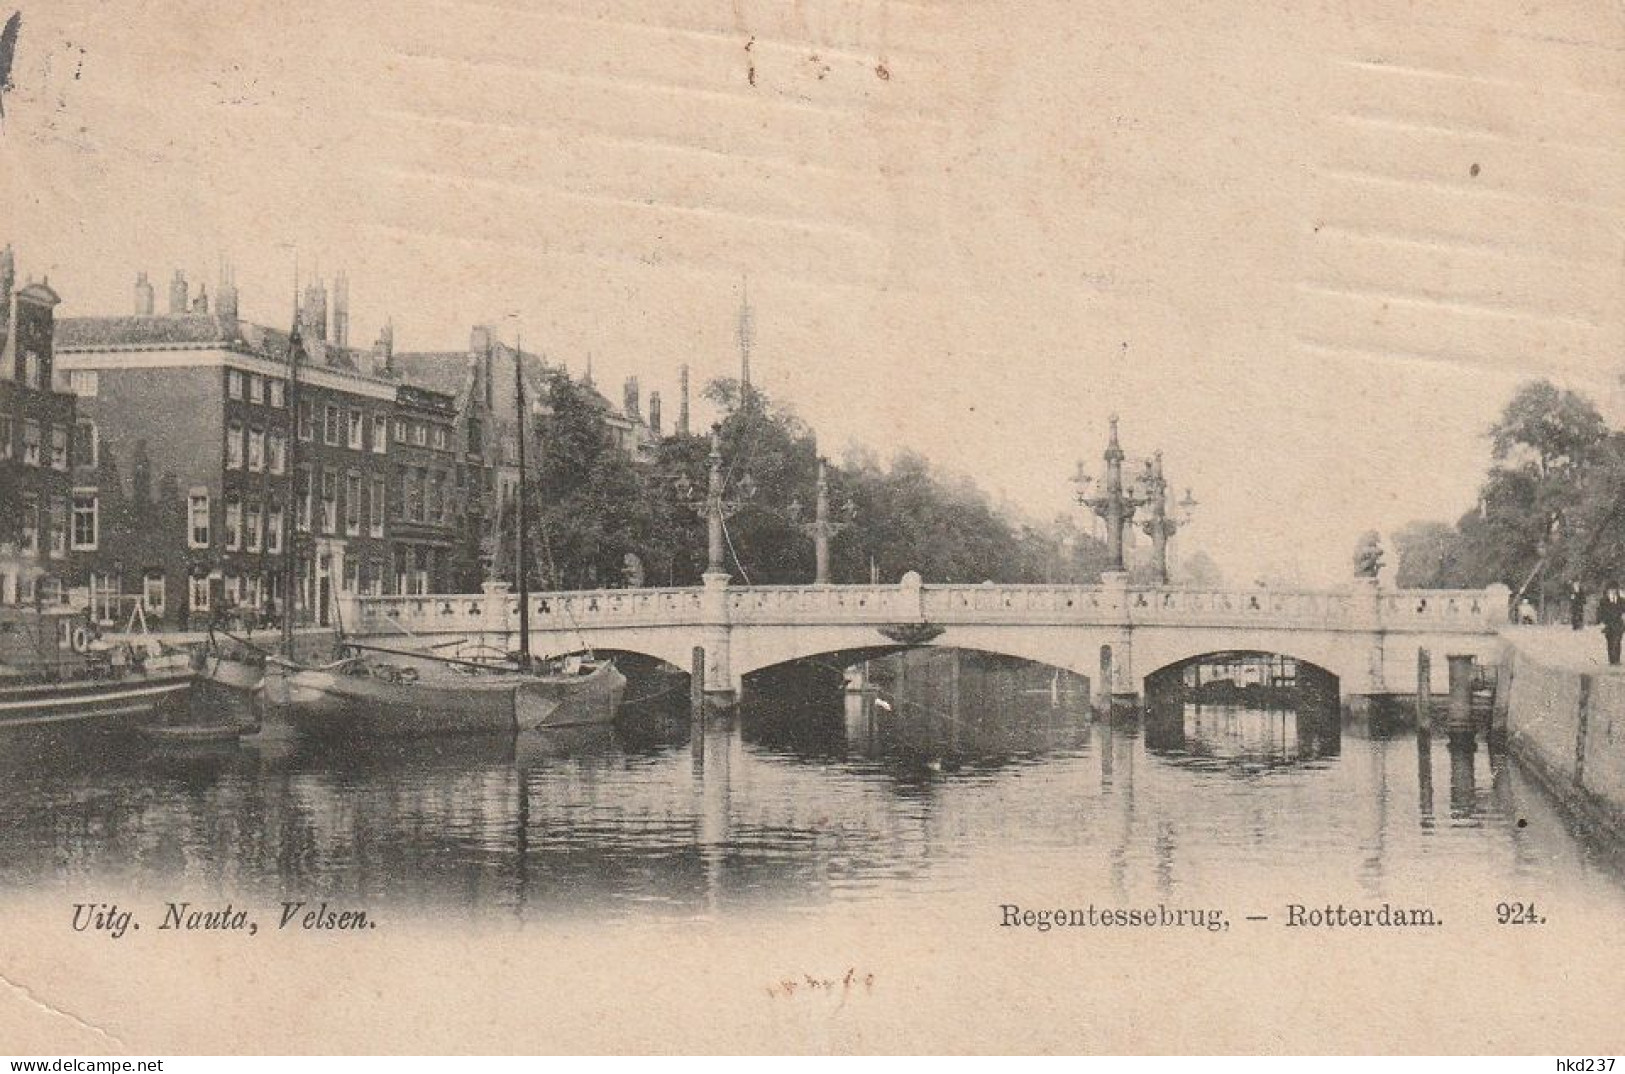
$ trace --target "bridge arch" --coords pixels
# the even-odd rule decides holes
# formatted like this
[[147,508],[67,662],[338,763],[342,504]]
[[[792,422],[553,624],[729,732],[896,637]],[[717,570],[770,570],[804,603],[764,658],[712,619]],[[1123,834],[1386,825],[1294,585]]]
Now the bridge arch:
[[1197,662],[1230,654],[1268,655],[1286,658],[1319,671],[1329,678],[1340,696],[1347,694],[1362,675],[1361,654],[1352,652],[1348,641],[1334,634],[1293,633],[1277,631],[1221,631],[1179,632],[1146,630],[1136,631],[1133,652],[1135,674],[1142,686],[1142,696],[1147,696],[1157,680],[1176,669],[1183,669]]
[[[1291,661],[1294,675],[1293,685],[1316,695],[1335,699],[1340,695],[1339,677],[1332,671],[1314,662],[1286,653],[1248,649],[1225,649],[1191,656],[1153,671],[1144,678],[1147,703],[1171,690],[1187,685],[1185,673],[1191,668],[1206,665],[1233,666],[1237,668],[1260,668],[1257,685],[1272,687],[1282,685],[1273,677],[1281,671],[1280,662]],[[1277,667],[1270,669],[1271,679],[1263,682],[1263,669],[1269,667],[1270,662],[1277,662]],[[1253,676],[1244,673],[1242,677],[1251,680]]]
[[1093,682],[1099,673],[1099,651],[1101,644],[1117,644],[1114,632],[1072,628],[1060,631],[1023,629],[1015,626],[954,626],[927,642],[910,645],[887,641],[874,627],[853,625],[820,629],[792,628],[753,628],[749,634],[734,636],[732,647],[732,671],[737,680],[773,668],[837,654],[868,653],[881,655],[913,648],[960,649],[1031,661],[1075,674]]

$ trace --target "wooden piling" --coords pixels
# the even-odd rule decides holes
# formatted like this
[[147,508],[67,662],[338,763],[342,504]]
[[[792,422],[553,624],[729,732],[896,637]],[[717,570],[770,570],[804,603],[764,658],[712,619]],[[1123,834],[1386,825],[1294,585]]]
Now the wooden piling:
[[1419,648],[1417,655],[1416,728],[1419,735],[1428,735],[1431,729],[1431,654],[1426,648]]
[[1472,707],[1473,664],[1475,659],[1470,655],[1451,655],[1447,657],[1449,664],[1450,698],[1447,724],[1451,746],[1473,749],[1476,739]]
[[691,655],[691,688],[690,693],[691,713],[692,719],[703,721],[705,714],[705,698],[706,654],[703,646],[694,646]]

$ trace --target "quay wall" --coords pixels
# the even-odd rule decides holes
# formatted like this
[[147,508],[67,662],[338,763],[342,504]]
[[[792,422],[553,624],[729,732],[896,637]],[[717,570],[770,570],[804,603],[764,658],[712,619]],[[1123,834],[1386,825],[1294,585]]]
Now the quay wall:
[[1625,836],[1625,674],[1583,671],[1550,665],[1514,642],[1508,641],[1504,657],[1511,678],[1506,730],[1510,748],[1543,783],[1582,819]]

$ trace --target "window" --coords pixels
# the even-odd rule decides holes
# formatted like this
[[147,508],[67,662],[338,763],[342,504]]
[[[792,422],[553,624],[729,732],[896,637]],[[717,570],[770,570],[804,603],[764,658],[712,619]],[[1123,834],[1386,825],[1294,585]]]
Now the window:
[[346,476],[345,489],[345,534],[357,537],[361,532],[361,517],[362,479],[358,473],[351,473]]
[[336,446],[341,443],[341,409],[332,405],[326,405],[324,409],[324,443]]
[[387,450],[388,436],[388,419],[381,415],[375,415],[372,419],[372,451],[377,454],[385,454]]
[[265,383],[264,379],[253,374],[246,374],[247,391],[249,402],[256,404],[262,404],[264,400],[264,393]]
[[205,575],[194,575],[189,578],[188,592],[189,606],[193,611],[202,611],[206,612],[210,610],[210,591],[209,578]]
[[76,467],[95,468],[99,463],[99,441],[98,430],[95,422],[88,419],[80,419],[75,422],[72,452]]
[[285,473],[286,459],[286,440],[284,434],[278,431],[271,431],[268,435],[268,468],[271,474],[281,475]]
[[31,419],[24,419],[24,447],[23,462],[30,466],[39,466],[41,450],[41,427],[39,422]]
[[39,354],[32,350],[28,350],[24,352],[23,369],[23,382],[25,386],[37,387],[43,387],[40,380],[41,372]]
[[250,552],[260,552],[262,545],[262,511],[260,505],[256,502],[250,502],[246,509],[245,518],[245,549]]
[[306,401],[300,401],[298,409],[298,422],[297,437],[303,441],[310,441],[313,437],[314,410],[312,402]]
[[357,591],[359,578],[359,564],[353,557],[345,560],[342,582],[342,590],[348,594]]
[[33,494],[24,494],[22,499],[21,550],[26,553],[37,553],[39,549],[39,509],[37,497]]
[[436,426],[433,431],[433,445],[436,449],[445,450],[448,448],[448,432],[446,428],[442,426]]
[[282,408],[285,404],[285,383],[281,380],[268,378],[267,382],[269,405],[274,408]]
[[338,475],[330,470],[322,473],[322,528],[324,533],[333,534],[337,532],[338,518]]
[[234,500],[230,500],[226,503],[224,515],[224,527],[225,547],[229,550],[238,550],[241,546],[242,504]]
[[144,610],[157,615],[163,615],[165,608],[165,577],[161,571],[149,570],[143,575],[142,598]]
[[195,488],[189,493],[188,506],[188,547],[193,548],[208,548],[211,540],[210,523],[210,503],[209,494],[206,489]]
[[60,497],[54,497],[50,502],[50,553],[53,558],[60,558],[66,554],[68,543],[68,510],[67,501]]
[[224,605],[229,608],[241,603],[243,591],[242,578],[236,575],[226,575],[223,580],[222,593]]
[[68,468],[68,460],[69,430],[64,426],[53,426],[51,428],[51,469],[65,472]]
[[397,443],[409,443],[409,432],[408,423],[403,420],[397,419],[395,423],[395,438]]
[[254,428],[249,430],[247,458],[249,472],[260,472],[264,469],[265,461],[265,430]]
[[99,497],[96,489],[75,489],[73,495],[72,544],[75,551],[93,551],[97,549],[99,533]]
[[15,433],[13,419],[8,415],[0,415],[0,460],[12,459],[15,453],[14,440]]
[[267,512],[266,521],[266,533],[265,548],[268,553],[274,554],[281,553],[283,541],[284,513],[281,506],[271,506]]
[[241,400],[244,396],[243,375],[240,371],[229,368],[226,372],[226,387],[228,398]]
[[68,372],[68,381],[69,391],[82,398],[97,398],[99,391],[99,373],[95,370],[76,370]]
[[365,450],[363,435],[363,415],[361,410],[352,409],[348,412],[347,433],[347,441],[350,449],[359,451]]
[[446,513],[446,506],[444,494],[444,475],[436,472],[431,479],[431,492],[428,509],[428,521],[444,521]]
[[425,446],[427,443],[427,428],[425,424],[420,422],[414,422],[412,428],[412,433],[413,443],[418,446]]
[[226,457],[226,468],[231,469],[241,469],[243,465],[243,426],[238,422],[230,422],[227,428]]
[[414,521],[424,521],[424,504],[426,489],[426,473],[421,467],[408,472],[406,478],[406,517]]
[[307,533],[311,531],[312,523],[313,474],[309,468],[301,467],[296,482],[295,519],[298,531]]
[[386,484],[383,477],[373,477],[371,483],[371,501],[369,505],[369,531],[371,536],[379,538],[384,536]]

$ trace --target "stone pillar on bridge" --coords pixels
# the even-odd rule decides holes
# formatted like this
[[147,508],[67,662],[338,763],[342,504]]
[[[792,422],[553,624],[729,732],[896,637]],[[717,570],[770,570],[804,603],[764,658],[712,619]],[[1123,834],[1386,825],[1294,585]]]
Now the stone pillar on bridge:
[[738,683],[731,672],[728,573],[721,571],[708,571],[703,576],[700,622],[706,661],[705,694],[708,702],[722,708],[738,700]]
[[482,585],[481,626],[486,638],[495,637],[501,639],[499,643],[502,653],[512,652],[518,644],[514,635],[515,621],[510,611],[512,599],[508,583],[497,580],[487,580]]
[[1134,673],[1133,650],[1133,631],[1129,592],[1129,574],[1121,570],[1109,570],[1101,573],[1102,598],[1104,606],[1111,611],[1118,626],[1112,645],[1112,681],[1109,687],[1112,701],[1118,704],[1136,704],[1140,697],[1139,685]]
[[1368,716],[1376,699],[1390,692],[1386,686],[1384,668],[1386,642],[1382,611],[1382,598],[1377,578],[1355,578],[1351,591],[1351,629],[1344,644],[1355,646],[1357,651],[1351,653],[1346,665],[1352,670],[1348,680],[1342,684],[1342,691],[1352,713],[1358,716]]

